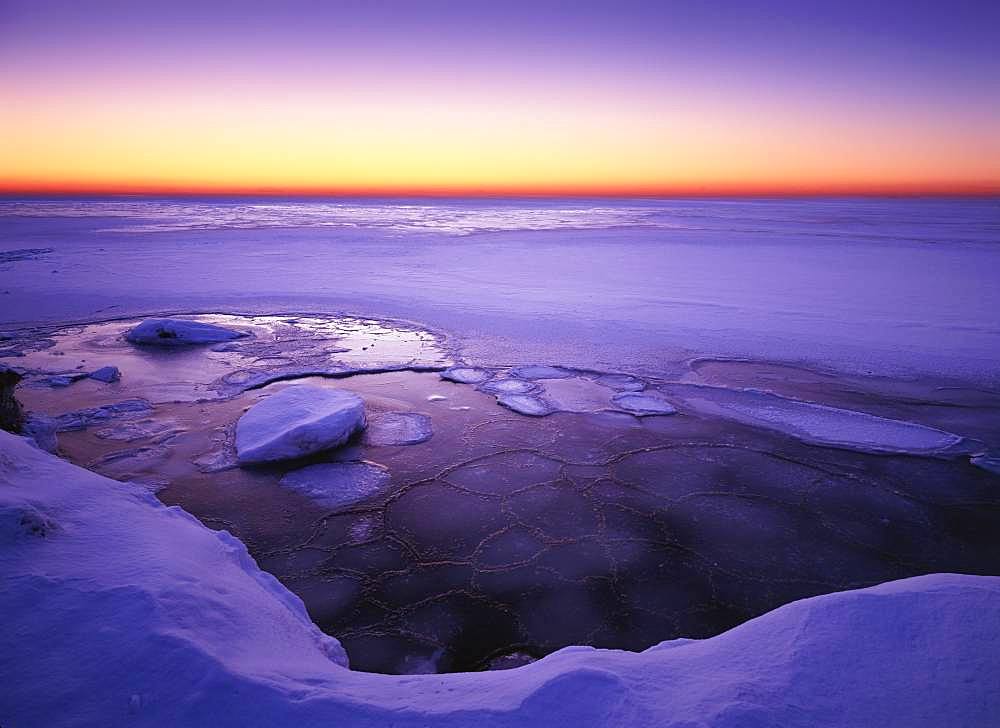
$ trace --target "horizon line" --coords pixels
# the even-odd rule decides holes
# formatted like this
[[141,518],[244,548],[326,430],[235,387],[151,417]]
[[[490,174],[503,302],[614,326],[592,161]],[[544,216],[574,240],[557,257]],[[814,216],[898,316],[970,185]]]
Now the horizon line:
[[389,186],[368,187],[220,186],[186,185],[11,185],[0,182],[0,197],[85,197],[89,196],[180,197],[343,197],[347,198],[384,197],[440,198],[455,197],[492,198],[544,198],[548,197],[611,198],[674,198],[771,197],[787,198],[804,197],[1000,197],[1000,181],[996,182],[944,185],[915,184],[911,185],[720,185],[663,187],[637,186],[593,187],[587,186],[429,187]]

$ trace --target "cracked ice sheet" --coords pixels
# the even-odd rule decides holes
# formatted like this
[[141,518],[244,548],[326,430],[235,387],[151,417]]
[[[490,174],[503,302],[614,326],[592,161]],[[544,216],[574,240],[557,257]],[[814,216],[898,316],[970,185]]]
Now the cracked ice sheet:
[[920,424],[881,417],[865,413],[780,397],[766,392],[751,390],[734,390],[716,387],[681,385],[667,385],[664,389],[683,400],[691,408],[704,413],[735,420],[745,424],[776,430],[808,443],[873,453],[901,453],[917,455],[950,455],[960,453],[963,437]]

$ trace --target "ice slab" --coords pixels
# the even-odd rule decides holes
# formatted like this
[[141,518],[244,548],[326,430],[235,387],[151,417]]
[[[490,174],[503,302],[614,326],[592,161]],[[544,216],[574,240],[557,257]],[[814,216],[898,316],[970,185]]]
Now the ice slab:
[[299,458],[344,444],[354,433],[364,428],[366,421],[363,401],[356,394],[342,390],[306,385],[298,385],[286,388],[260,401],[241,417],[236,427],[236,445],[239,464],[246,464],[276,461]]
[[405,412],[391,412],[375,415],[369,419],[364,439],[365,444],[376,446],[407,445],[417,444],[429,440],[433,434],[431,418],[425,414]]
[[245,333],[208,323],[178,319],[148,319],[129,330],[125,338],[134,344],[164,346],[179,346],[220,343],[246,337]]
[[970,458],[970,462],[974,465],[980,468],[995,474],[1000,475],[1000,454],[983,454]]
[[728,418],[750,425],[779,431],[807,443],[872,453],[895,453],[936,456],[956,455],[962,452],[963,437],[918,423],[885,418],[867,413],[782,397],[768,392],[749,389],[738,390],[696,385],[673,385],[668,388],[672,394],[679,394],[686,404],[704,413]]
[[390,482],[390,474],[386,468],[378,464],[366,461],[362,462],[328,463],[314,465],[290,472],[282,478],[281,484],[308,497],[324,507],[337,508],[355,504],[384,491]]
[[114,366],[105,366],[93,371],[88,374],[89,378],[106,383],[112,383],[120,380],[121,376],[120,370]]

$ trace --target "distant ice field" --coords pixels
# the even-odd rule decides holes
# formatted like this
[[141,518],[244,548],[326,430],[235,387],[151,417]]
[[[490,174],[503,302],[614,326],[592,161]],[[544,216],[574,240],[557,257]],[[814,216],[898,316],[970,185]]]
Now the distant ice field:
[[87,320],[173,311],[334,312],[413,320],[446,333],[466,362],[496,364],[545,363],[652,374],[677,371],[692,357],[742,357],[809,364],[837,370],[895,376],[935,375],[997,386],[1000,376],[1000,199],[623,200],[537,199],[162,199],[122,197],[102,199],[0,200],[0,330],[28,323]]

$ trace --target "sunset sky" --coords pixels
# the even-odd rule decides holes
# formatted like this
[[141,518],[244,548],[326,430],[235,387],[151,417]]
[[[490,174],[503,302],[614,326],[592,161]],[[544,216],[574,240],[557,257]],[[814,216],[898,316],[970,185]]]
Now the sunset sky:
[[801,192],[1000,192],[1000,2],[774,2],[770,3],[660,2],[303,2],[191,2],[0,0],[0,190],[8,192],[202,192],[707,194]]

